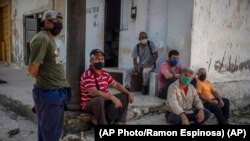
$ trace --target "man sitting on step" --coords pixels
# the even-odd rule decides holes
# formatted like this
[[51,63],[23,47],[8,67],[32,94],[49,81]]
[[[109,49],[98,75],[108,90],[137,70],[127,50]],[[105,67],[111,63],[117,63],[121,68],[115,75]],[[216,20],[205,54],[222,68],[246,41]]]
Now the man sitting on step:
[[[102,69],[104,65],[104,52],[99,49],[93,49],[90,54],[90,66],[88,70],[84,71],[82,75],[80,80],[81,100],[81,107],[83,111],[92,114],[95,118],[98,124],[112,124],[113,122],[120,123],[126,123],[126,118],[128,106],[128,103],[133,101],[133,95],[119,83],[113,79],[111,75],[106,71]],[[111,86],[122,93],[112,95],[108,89],[108,86]]]

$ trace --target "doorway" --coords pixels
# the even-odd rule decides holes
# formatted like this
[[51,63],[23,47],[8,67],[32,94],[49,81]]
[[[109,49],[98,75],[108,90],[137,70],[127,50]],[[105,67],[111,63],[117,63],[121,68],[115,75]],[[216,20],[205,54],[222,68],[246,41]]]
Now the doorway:
[[105,62],[105,67],[118,67],[118,63],[119,47],[119,39],[120,25],[120,21],[121,15],[120,17],[121,5],[121,0],[105,0],[105,17],[104,36],[104,44]]

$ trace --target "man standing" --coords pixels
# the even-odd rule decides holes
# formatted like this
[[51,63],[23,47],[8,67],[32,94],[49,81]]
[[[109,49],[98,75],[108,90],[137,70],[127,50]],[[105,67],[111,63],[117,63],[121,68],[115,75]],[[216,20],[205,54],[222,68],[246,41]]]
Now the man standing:
[[205,122],[209,117],[210,116],[210,112],[206,109],[204,109],[203,104],[198,95],[195,88],[189,83],[192,81],[194,72],[190,69],[185,67],[182,71],[181,77],[169,86],[166,105],[167,109],[166,116],[168,122],[175,124],[189,125],[190,124],[201,124]]
[[[133,74],[143,75],[142,76],[143,80],[142,85],[143,87],[142,94],[146,95],[148,93],[149,85],[149,73],[155,68],[155,64],[158,57],[158,53],[156,48],[153,42],[149,40],[146,32],[140,32],[139,35],[139,39],[140,43],[139,43],[135,46],[133,51],[132,53],[134,68],[129,70],[127,73],[127,75],[125,81],[126,84],[125,85],[126,88],[130,89],[131,87],[130,82],[131,84],[131,78]],[[137,62],[137,58],[139,58],[139,62]]]
[[60,33],[62,29],[62,17],[60,13],[56,11],[52,10],[47,10],[43,15],[41,19],[41,25],[43,30],[36,34],[31,41],[30,52],[29,64],[28,69],[29,74],[36,79],[33,89],[33,96],[38,122],[38,141],[59,141],[63,129],[64,111],[70,98],[70,91],[68,83],[66,79],[64,70],[62,62],[59,59],[59,55],[58,48],[53,38]]
[[[81,106],[84,112],[90,113],[94,116],[97,121],[97,124],[104,124],[102,125],[114,123],[119,124],[123,124],[126,122],[126,118],[128,106],[128,102],[132,102],[133,98],[132,94],[119,83],[114,80],[108,72],[103,69],[104,65],[104,52],[99,49],[93,49],[90,54],[90,65],[89,69],[84,72],[83,73],[80,80],[81,100]],[[110,86],[114,88],[121,92],[121,93],[113,95],[109,93],[108,87]]]
[[205,108],[209,109],[215,116],[217,118],[218,124],[222,125],[224,124],[228,124],[229,112],[229,100],[225,98],[221,98],[221,97],[216,90],[215,90],[210,82],[211,81],[206,80],[206,69],[204,68],[200,68],[198,71],[198,72],[197,91],[200,97],[203,102]]

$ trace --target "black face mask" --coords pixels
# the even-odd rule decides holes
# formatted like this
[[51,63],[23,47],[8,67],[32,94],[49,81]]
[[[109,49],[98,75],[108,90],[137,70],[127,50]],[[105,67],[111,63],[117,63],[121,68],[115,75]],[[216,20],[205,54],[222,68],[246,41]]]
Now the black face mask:
[[94,63],[94,67],[98,70],[101,70],[104,66],[104,62],[97,62],[99,63]]
[[53,29],[50,29],[50,31],[53,36],[57,36],[61,31],[63,27],[62,23],[53,23],[54,25]]
[[199,80],[204,81],[206,78],[206,74],[203,74],[199,76]]

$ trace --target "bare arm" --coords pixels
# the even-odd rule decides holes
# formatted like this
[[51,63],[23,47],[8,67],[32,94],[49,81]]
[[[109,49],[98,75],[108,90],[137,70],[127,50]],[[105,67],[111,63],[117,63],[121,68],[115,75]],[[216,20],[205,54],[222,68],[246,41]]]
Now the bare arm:
[[40,64],[29,64],[28,69],[28,71],[31,76],[35,78],[37,78],[39,72]]
[[97,88],[90,88],[89,90],[88,88],[88,92],[91,96],[96,97],[100,96],[101,97],[105,99],[106,100],[111,100],[112,99],[112,95],[106,94],[105,93],[101,91],[96,89]]
[[116,82],[112,84],[112,87],[123,93],[127,95],[129,99],[129,102],[133,102],[134,99],[131,93],[124,87],[120,84],[120,83]]

